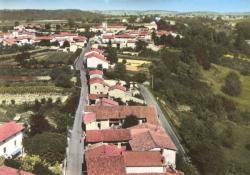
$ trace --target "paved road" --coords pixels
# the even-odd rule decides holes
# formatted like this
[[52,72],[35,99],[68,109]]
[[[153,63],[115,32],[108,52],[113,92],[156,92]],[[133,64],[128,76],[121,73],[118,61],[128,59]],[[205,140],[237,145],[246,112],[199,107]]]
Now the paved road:
[[141,93],[145,100],[148,105],[152,105],[155,106],[156,110],[157,110],[158,116],[162,125],[166,131],[170,136],[177,147],[178,149],[178,153],[182,156],[184,161],[188,162],[188,158],[185,150],[181,144],[180,140],[179,139],[175,133],[172,127],[162,111],[153,95],[152,94],[145,86],[141,85],[139,85],[141,92]]
[[67,159],[66,175],[81,175],[82,173],[82,167],[84,151],[83,149],[84,147],[84,142],[82,139],[82,117],[84,113],[84,108],[87,104],[88,89],[86,75],[86,71],[83,66],[84,54],[86,52],[91,48],[90,44],[85,48],[83,48],[81,55],[76,59],[75,64],[76,70],[80,70],[81,86],[82,84],[81,91],[81,95],[79,100],[79,104],[75,115],[75,118],[72,131],[71,130],[71,135],[69,143],[69,147]]

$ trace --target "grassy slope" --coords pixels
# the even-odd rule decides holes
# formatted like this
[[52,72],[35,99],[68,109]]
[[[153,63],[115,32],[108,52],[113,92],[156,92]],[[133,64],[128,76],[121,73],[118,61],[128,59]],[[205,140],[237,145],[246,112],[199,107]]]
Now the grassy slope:
[[[239,107],[244,110],[245,109],[249,109],[250,107],[250,76],[244,76],[240,75],[238,71],[225,67],[217,65],[212,65],[212,67],[211,69],[207,71],[203,70],[202,73],[205,80],[213,89],[215,93],[223,95],[239,104]],[[239,74],[240,78],[242,85],[242,91],[239,97],[232,97],[225,94],[221,91],[221,88],[224,83],[224,79],[228,74],[230,72],[233,71]]]
[[[239,72],[229,68],[217,65],[213,65],[211,69],[208,71],[202,71],[204,77],[206,82],[212,87],[215,93],[224,95],[228,98],[229,98],[238,103],[240,108],[244,110],[245,109],[250,109],[250,76],[240,76],[240,81],[241,79],[242,85],[242,92],[239,97],[232,97],[224,94],[220,89],[224,82],[224,79],[229,72],[232,71],[236,72],[240,75]],[[236,136],[235,147],[234,145],[233,149],[223,148],[226,158],[229,162],[233,162],[232,165],[232,170],[234,166],[238,167],[235,169],[242,169],[244,173],[245,172],[250,172],[250,151],[248,151],[245,147],[246,144],[250,144],[250,128],[249,126],[239,125],[234,124],[233,130]],[[224,127],[224,123],[220,122],[219,124],[218,122],[218,128],[220,128]],[[238,172],[238,175],[243,174],[243,173]]]

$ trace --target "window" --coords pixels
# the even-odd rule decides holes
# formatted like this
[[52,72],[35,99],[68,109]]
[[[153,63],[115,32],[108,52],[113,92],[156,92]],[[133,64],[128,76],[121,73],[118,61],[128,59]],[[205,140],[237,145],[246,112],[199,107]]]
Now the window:
[[97,89],[97,86],[95,86],[95,89]]
[[17,144],[16,139],[14,142],[15,147]]
[[4,147],[3,150],[4,153],[6,153],[6,147]]

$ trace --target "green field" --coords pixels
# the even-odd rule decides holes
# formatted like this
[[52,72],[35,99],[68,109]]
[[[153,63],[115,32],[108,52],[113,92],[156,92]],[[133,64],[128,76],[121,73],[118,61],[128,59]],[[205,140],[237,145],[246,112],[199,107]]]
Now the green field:
[[45,52],[37,53],[31,56],[31,58],[33,58],[37,60],[38,61],[45,61],[52,64],[55,63],[62,63],[67,64],[68,62],[71,58],[73,54],[74,53],[69,53],[53,51],[47,51],[49,52]]
[[[241,109],[250,109],[250,76],[242,76],[238,71],[225,67],[217,65],[212,65],[211,69],[207,70],[202,70],[202,73],[205,80],[212,88],[216,94],[220,94],[232,100],[237,103]],[[240,80],[242,84],[242,89],[241,93],[238,97],[234,97],[224,94],[221,90],[222,85],[224,84],[224,80],[228,73],[232,71],[235,72],[239,75],[240,75]]]

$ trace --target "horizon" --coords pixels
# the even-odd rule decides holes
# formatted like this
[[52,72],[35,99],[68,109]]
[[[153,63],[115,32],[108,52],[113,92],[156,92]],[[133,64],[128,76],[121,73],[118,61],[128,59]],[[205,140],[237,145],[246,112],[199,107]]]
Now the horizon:
[[128,10],[114,9],[107,9],[101,10],[95,9],[91,10],[85,9],[79,9],[75,8],[75,9],[68,8],[62,9],[64,8],[57,9],[53,9],[37,8],[14,8],[16,9],[12,8],[13,9],[9,8],[10,9],[5,8],[1,9],[0,7],[0,10],[19,11],[17,10],[46,10],[50,11],[63,10],[72,10],[81,11],[96,12],[101,11],[99,12],[106,11],[137,11],[141,12],[154,11],[160,11],[178,13],[200,13],[198,12],[205,13],[203,12],[210,13],[217,13],[221,14],[236,13],[250,13],[250,9],[249,11],[240,11],[242,12],[234,11],[223,12],[215,11],[203,11],[199,10],[195,11],[180,11],[168,10],[154,9],[140,10],[132,9]]
[[216,0],[170,0],[153,0],[155,1],[147,0],[94,0],[90,1],[86,0],[76,0],[72,1],[68,0],[52,0],[54,1],[46,0],[8,0],[6,3],[6,0],[0,0],[0,10],[21,10],[25,9],[44,10],[63,10],[67,9],[89,11],[116,11],[120,10],[125,11],[155,11],[190,12],[203,12],[226,13],[243,13],[250,12],[250,0],[221,0],[221,2],[217,2]]

